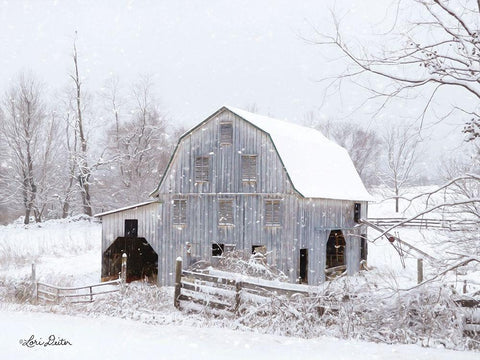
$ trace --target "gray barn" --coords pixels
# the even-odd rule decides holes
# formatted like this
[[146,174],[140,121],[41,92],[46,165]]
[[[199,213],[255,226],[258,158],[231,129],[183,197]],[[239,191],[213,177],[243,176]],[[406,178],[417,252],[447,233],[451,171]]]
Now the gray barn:
[[158,274],[158,285],[173,285],[174,260],[181,255],[185,260],[202,259],[209,261],[232,249],[264,253],[268,263],[275,266],[289,276],[290,281],[318,284],[325,280],[325,269],[345,265],[349,275],[359,270],[361,258],[366,258],[366,244],[361,235],[366,233],[366,226],[358,224],[358,219],[367,217],[367,208],[370,198],[346,150],[326,138],[318,131],[287,122],[228,107],[222,108],[183,135],[180,139],[157,189],[151,195],[152,201],[96,215],[102,217],[102,279],[118,276],[121,252],[129,254],[130,280]]

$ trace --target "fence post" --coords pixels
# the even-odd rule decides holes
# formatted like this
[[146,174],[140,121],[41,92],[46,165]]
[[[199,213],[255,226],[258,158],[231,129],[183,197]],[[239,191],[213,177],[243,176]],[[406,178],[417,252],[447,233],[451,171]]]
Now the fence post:
[[417,260],[417,284],[419,284],[423,282],[423,259],[419,258]]
[[34,302],[37,302],[38,295],[38,291],[36,277],[36,267],[35,263],[32,263],[32,272],[31,276],[32,286],[32,299],[34,299]]
[[235,313],[238,313],[240,307],[241,297],[242,282],[240,281],[236,281],[235,288],[236,288],[235,305],[235,310],[234,308]]
[[179,299],[181,287],[182,264],[182,259],[183,258],[179,257],[176,259],[175,276],[175,281],[174,302],[174,306],[179,309]]
[[122,256],[121,271],[121,280],[123,284],[126,284],[127,274],[127,254],[125,253],[124,252]]

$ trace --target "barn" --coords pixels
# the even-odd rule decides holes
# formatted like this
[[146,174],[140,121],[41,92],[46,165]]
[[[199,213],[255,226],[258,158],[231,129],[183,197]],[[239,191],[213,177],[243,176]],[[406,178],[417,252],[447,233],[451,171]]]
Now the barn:
[[326,269],[344,267],[350,275],[359,270],[361,259],[367,257],[366,228],[358,220],[367,217],[369,196],[346,150],[328,139],[318,131],[285,121],[264,116],[225,106],[181,136],[157,188],[152,192],[150,201],[96,215],[102,218],[102,280],[119,276],[121,253],[126,252],[129,259],[128,278],[132,280],[147,277],[161,285],[173,285],[175,260],[179,256],[185,259],[184,265],[200,259],[213,262],[227,251],[240,250],[251,253],[264,253],[267,262],[285,273],[292,282],[318,284],[324,282]]

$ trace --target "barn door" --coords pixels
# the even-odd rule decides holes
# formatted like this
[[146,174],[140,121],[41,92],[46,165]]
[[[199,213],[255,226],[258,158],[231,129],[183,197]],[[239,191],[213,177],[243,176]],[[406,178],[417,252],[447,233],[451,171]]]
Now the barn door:
[[308,249],[300,249],[300,269],[299,274],[301,284],[302,283],[308,283]]

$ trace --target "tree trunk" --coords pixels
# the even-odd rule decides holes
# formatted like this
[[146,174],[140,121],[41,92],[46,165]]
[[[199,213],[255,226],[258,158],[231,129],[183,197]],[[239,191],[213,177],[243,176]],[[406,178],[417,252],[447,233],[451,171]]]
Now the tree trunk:
[[84,133],[81,100],[81,82],[79,76],[77,50],[74,42],[74,52],[73,56],[75,73],[72,77],[75,83],[76,89],[76,99],[78,134],[80,142],[80,156],[79,173],[78,179],[81,190],[81,195],[84,213],[89,216],[93,214],[90,202],[90,191],[89,186],[90,174],[90,170],[87,159],[87,141]]
[[399,211],[399,192],[397,188],[395,191],[395,212],[398,213]]

